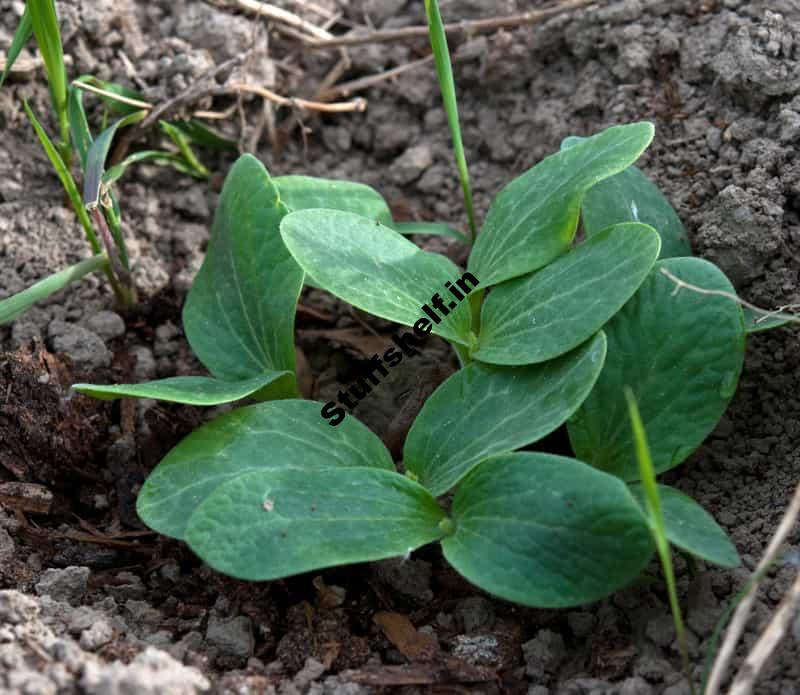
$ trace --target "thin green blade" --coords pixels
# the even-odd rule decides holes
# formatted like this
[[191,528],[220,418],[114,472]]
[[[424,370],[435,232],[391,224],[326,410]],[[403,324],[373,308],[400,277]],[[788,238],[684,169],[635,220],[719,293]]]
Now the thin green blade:
[[474,241],[477,231],[467,163],[461,134],[453,73],[446,35],[437,0],[425,0],[425,7],[428,23],[430,40],[436,66],[438,80],[451,134],[456,162],[470,228],[470,240]]
[[70,267],[49,276],[39,281],[30,287],[10,297],[0,301],[0,326],[15,320],[35,303],[44,299],[59,291],[68,285],[81,279],[88,274],[100,270],[108,269],[108,261],[106,256],[98,255],[80,262]]
[[25,9],[12,39],[11,44],[8,49],[5,61],[5,67],[0,78],[0,87],[2,87],[22,49],[33,34],[33,29],[30,11],[27,5]]

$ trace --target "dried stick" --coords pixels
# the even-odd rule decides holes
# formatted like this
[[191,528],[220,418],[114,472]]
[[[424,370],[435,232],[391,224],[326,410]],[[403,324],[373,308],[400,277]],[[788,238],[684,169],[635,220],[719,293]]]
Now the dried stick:
[[[743,632],[754,602],[759,582],[756,581],[737,607],[727,631],[722,645],[718,653],[708,680],[704,695],[718,695],[721,684],[734,653],[736,647]],[[775,560],[782,544],[794,526],[795,522],[800,511],[800,484],[794,491],[793,498],[754,573],[757,577],[762,575]]]
[[752,304],[732,293],[720,290],[712,290],[700,287],[686,282],[676,276],[664,267],[661,267],[660,272],[677,285],[674,292],[675,294],[682,288],[701,294],[715,296],[719,296],[735,302],[761,315],[760,322],[769,318],[779,318],[791,322],[800,323],[800,317],[793,314],[782,313],[781,309],[771,311],[760,308]]
[[800,604],[800,574],[798,574],[793,584],[782,600],[780,605],[772,619],[752,649],[739,670],[728,695],[751,695],[753,687],[766,661],[783,638]]
[[[465,21],[445,24],[444,28],[447,35],[466,34],[472,35],[491,32],[503,29],[511,29],[541,22],[549,18],[563,13],[586,8],[592,5],[598,4],[598,0],[566,0],[553,6],[509,16]],[[397,29],[381,30],[326,39],[307,39],[305,44],[311,48],[333,48],[337,47],[411,40],[428,36],[428,26],[413,26]],[[238,3],[254,1],[252,0],[237,0]],[[606,4],[609,0],[600,0],[600,4]]]
[[87,91],[97,95],[111,99],[117,102],[129,105],[144,110],[150,110],[154,108],[153,105],[147,102],[127,97],[95,86],[84,82],[74,81],[70,85],[83,91]]
[[233,82],[226,86],[235,92],[255,94],[278,105],[329,113],[354,112],[363,112],[366,108],[366,99],[358,98],[346,102],[332,103],[325,103],[293,97],[285,97],[263,87],[240,82]]
[[433,62],[434,58],[432,54],[424,58],[416,60],[376,74],[357,79],[337,85],[318,94],[317,98],[323,101],[328,101],[340,97],[348,97],[355,92],[362,91],[376,85]]
[[329,32],[305,20],[293,13],[273,5],[255,0],[235,0],[235,4],[241,9],[252,12],[260,16],[283,24],[313,37],[313,39],[304,38],[304,40],[314,40],[327,41],[335,38]]

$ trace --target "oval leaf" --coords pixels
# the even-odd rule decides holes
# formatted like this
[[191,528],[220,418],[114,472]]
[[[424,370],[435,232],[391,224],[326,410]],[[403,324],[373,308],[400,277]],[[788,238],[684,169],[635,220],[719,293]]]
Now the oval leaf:
[[279,201],[278,192],[262,164],[252,155],[244,155],[237,160],[226,179],[215,216],[206,258],[192,285],[183,312],[184,328],[188,339],[197,356],[215,377],[227,381],[246,380],[266,372],[295,371],[294,326],[295,309],[303,280],[303,272],[294,261],[280,238],[279,224],[287,209]]
[[581,203],[585,192],[596,183],[620,172],[636,161],[652,140],[654,129],[650,122],[641,122],[609,128],[570,148],[551,155],[506,186],[493,201],[470,257],[468,267],[480,280],[484,286],[492,285],[542,268],[570,248],[576,230]]
[[539,440],[565,422],[586,398],[602,368],[606,345],[605,337],[600,333],[584,345],[564,356],[540,365],[512,368],[471,363],[447,379],[427,400],[409,432],[404,451],[404,463],[434,495],[444,494],[476,465],[490,456],[511,451]]
[[[590,237],[612,225],[627,222],[641,222],[652,226],[661,238],[660,258],[691,256],[692,252],[685,228],[674,209],[655,183],[637,167],[631,166],[620,173],[596,184],[587,191],[581,209],[584,234]],[[569,136],[562,144],[562,149],[566,149],[586,139]]]
[[[670,543],[694,555],[720,566],[732,568],[740,565],[740,559],[737,551],[725,532],[716,522],[711,515],[690,497],[672,487],[658,484],[658,492],[665,524],[666,536]],[[630,490],[643,509],[645,506],[643,486],[639,483],[630,485]]]
[[476,359],[494,364],[517,365],[543,362],[571,350],[600,329],[625,303],[636,291],[654,264],[659,250],[659,240],[653,229],[643,224],[629,223],[612,227],[588,240],[540,271],[508,282],[494,288],[483,305],[478,349],[473,355]]
[[659,271],[664,268],[680,279],[704,289],[734,293],[731,283],[716,266],[704,260],[685,257],[661,260],[635,295],[604,328],[608,338],[608,352],[604,368],[592,392],[568,424],[570,438],[577,457],[600,469],[632,481],[639,478],[623,388],[629,385],[638,404],[649,441],[655,472],[660,473],[679,465],[714,428],[735,392],[743,361],[745,338],[743,315],[739,305],[725,297],[700,294],[687,289],[676,292],[676,285]]
[[225,414],[194,431],[173,448],[154,470],[144,484],[137,500],[137,512],[147,525],[165,535],[182,538],[189,520],[197,506],[219,486],[225,482],[253,471],[269,473],[296,467],[307,476],[310,471],[338,467],[371,467],[394,470],[391,456],[379,439],[354,417],[347,417],[338,427],[331,427],[320,415],[320,403],[300,400],[280,400],[245,407]]
[[194,376],[179,376],[137,384],[106,385],[76,384],[71,387],[76,391],[103,400],[112,400],[124,397],[145,398],[199,406],[213,406],[236,401],[249,396],[262,397],[264,389],[283,377],[288,379],[293,376],[290,371],[263,373],[250,379],[236,382],[226,382],[212,377]]
[[278,189],[281,200],[290,212],[307,209],[318,208],[331,209],[354,213],[389,226],[393,223],[391,212],[384,198],[370,186],[355,182],[296,175],[277,177],[273,180]]
[[[191,548],[212,567],[229,575],[248,580],[270,580],[330,566],[383,559],[403,555],[420,546],[436,540],[443,535],[439,525],[445,518],[443,511],[425,489],[394,471],[360,468],[316,469],[311,476],[306,470],[292,469],[271,472],[257,471],[235,477],[222,484],[197,507],[187,528],[186,539]],[[302,448],[298,447],[295,455],[302,456]]]
[[[351,213],[331,210],[311,209],[292,213],[281,222],[281,233],[285,243],[298,263],[321,287],[353,305],[377,316],[409,326],[425,316],[421,307],[430,302],[433,295],[446,293],[445,282],[455,283],[463,274],[447,257],[424,251],[395,231],[377,222]],[[437,325],[433,325],[433,332],[445,338],[465,345],[469,343],[471,317],[467,301],[458,305],[446,294],[443,301],[450,303],[452,311]]]
[[472,583],[499,597],[530,606],[555,608],[584,604],[601,598],[633,581],[648,563],[653,551],[652,537],[645,518],[631,494],[621,481],[573,459],[541,453],[513,453],[487,460],[470,474],[457,489],[452,511],[456,532],[442,541],[445,558]]

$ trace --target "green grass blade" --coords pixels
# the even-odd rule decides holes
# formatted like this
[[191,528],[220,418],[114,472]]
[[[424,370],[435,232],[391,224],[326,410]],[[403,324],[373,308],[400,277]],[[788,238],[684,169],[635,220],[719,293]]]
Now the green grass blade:
[[58,119],[60,128],[63,153],[64,158],[68,160],[69,125],[67,114],[67,78],[60,31],[54,0],[28,0],[27,7],[30,13],[32,27],[38,47],[44,62],[53,103],[53,107]]
[[0,325],[13,321],[34,304],[57,292],[72,283],[95,271],[108,268],[108,258],[103,255],[97,255],[82,261],[50,276],[38,282],[26,289],[0,302]]
[[459,121],[455,86],[446,35],[437,0],[425,0],[425,8],[428,20],[430,40],[434,56],[440,89],[452,136],[454,151],[468,218],[471,236],[470,242],[474,242],[477,232],[468,169],[462,139]]
[[236,150],[238,146],[236,142],[207,127],[203,124],[196,120],[180,120],[171,122],[173,126],[179,129],[189,140],[189,141],[207,148],[219,150]]
[[109,186],[121,178],[125,173],[128,167],[136,163],[148,160],[158,164],[166,164],[171,166],[180,172],[188,175],[192,175],[192,169],[186,165],[184,160],[179,154],[162,150],[140,150],[128,156],[122,161],[106,170],[102,177],[102,181],[104,185]]
[[68,117],[73,145],[78,154],[80,159],[81,167],[85,170],[88,153],[93,141],[93,137],[91,133],[83,104],[83,92],[78,88],[74,86],[70,86],[68,97]]
[[80,194],[73,178],[69,170],[58,151],[37,119],[27,102],[23,102],[24,108],[29,119],[69,198],[79,220],[84,229],[92,250],[96,254],[100,254],[102,249],[87,212],[82,202]]
[[162,130],[172,141],[178,148],[184,160],[190,169],[192,175],[198,178],[206,178],[210,177],[210,172],[199,160],[192,149],[189,140],[181,130],[172,124],[165,121],[159,121],[159,125]]
[[625,391],[642,485],[645,493],[645,501],[651,529],[662,565],[668,592],[669,600],[682,657],[685,674],[690,686],[690,692],[694,695],[686,634],[676,588],[676,584],[671,554],[664,521],[655,473],[644,428],[636,401],[631,389],[626,387]]
[[7,52],[5,68],[0,76],[0,88],[3,85],[22,49],[33,33],[33,28],[29,9],[27,5],[24,11]]
[[84,204],[88,207],[97,206],[100,202],[102,179],[105,169],[105,164],[112,141],[118,129],[141,121],[148,113],[141,109],[117,121],[103,131],[91,145],[87,154],[84,176]]

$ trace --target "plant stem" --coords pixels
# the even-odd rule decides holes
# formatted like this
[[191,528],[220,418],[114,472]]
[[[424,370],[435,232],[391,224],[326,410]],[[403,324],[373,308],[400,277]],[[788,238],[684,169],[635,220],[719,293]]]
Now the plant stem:
[[120,260],[118,251],[108,228],[104,215],[98,206],[92,206],[89,211],[95,226],[99,232],[107,253],[110,265],[109,281],[115,294],[120,302],[125,306],[132,306],[137,302],[136,292],[130,272],[124,267]]

